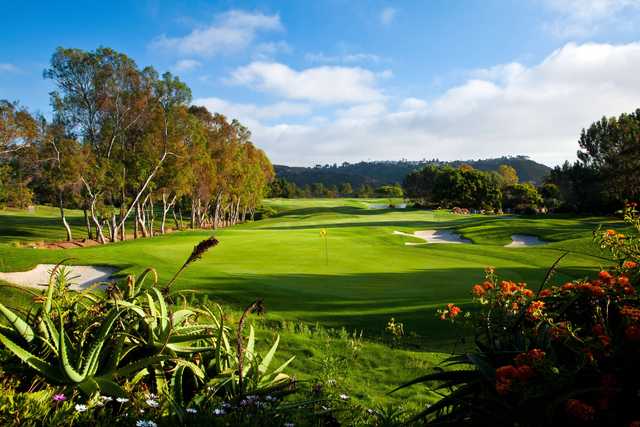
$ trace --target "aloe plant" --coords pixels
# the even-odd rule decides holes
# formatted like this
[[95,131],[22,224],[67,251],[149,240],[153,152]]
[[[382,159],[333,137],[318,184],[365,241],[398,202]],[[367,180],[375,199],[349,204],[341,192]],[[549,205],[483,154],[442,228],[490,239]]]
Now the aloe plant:
[[[4,371],[36,376],[52,384],[77,388],[89,396],[99,392],[116,396],[125,394],[124,388],[143,382],[145,388],[170,397],[170,401],[179,406],[194,398],[202,399],[204,395],[223,395],[228,398],[282,386],[289,377],[283,372],[293,358],[274,369],[270,368],[279,344],[279,336],[263,356],[255,352],[255,331],[250,327],[246,346],[230,346],[230,328],[224,324],[223,310],[219,305],[215,314],[208,306],[178,305],[172,299],[180,297],[180,293],[169,294],[170,286],[187,266],[201,258],[206,250],[218,244],[212,237],[197,245],[188,259],[167,285],[160,286],[157,272],[150,267],[137,277],[130,275],[123,285],[110,284],[104,291],[97,291],[97,284],[81,292],[69,292],[71,275],[61,262],[52,271],[47,288],[39,293],[29,291],[34,297],[35,307],[25,313],[0,305],[0,313],[6,320],[6,325],[0,325],[0,343],[20,364],[3,366]],[[238,342],[244,342],[241,326],[238,331]]]

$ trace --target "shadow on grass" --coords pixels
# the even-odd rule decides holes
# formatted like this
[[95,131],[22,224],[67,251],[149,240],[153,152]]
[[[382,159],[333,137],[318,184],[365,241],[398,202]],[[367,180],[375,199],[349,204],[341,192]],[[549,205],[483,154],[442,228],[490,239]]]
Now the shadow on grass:
[[[405,332],[420,335],[423,350],[434,351],[450,351],[451,337],[454,332],[450,325],[437,319],[436,309],[450,302],[464,306],[470,303],[470,287],[484,278],[482,269],[447,269],[417,270],[412,272],[339,275],[305,274],[271,275],[249,275],[233,276],[210,281],[201,277],[188,277],[189,286],[179,286],[175,289],[195,289],[213,299],[241,309],[257,298],[262,298],[272,318],[318,323],[326,327],[338,328],[345,327],[350,330],[362,330],[365,336],[376,339],[383,335],[385,326],[391,317],[405,324]],[[537,290],[547,272],[546,268],[505,268],[498,272],[505,279],[528,282],[531,289]],[[561,265],[551,283],[559,284],[594,273],[592,269]]]

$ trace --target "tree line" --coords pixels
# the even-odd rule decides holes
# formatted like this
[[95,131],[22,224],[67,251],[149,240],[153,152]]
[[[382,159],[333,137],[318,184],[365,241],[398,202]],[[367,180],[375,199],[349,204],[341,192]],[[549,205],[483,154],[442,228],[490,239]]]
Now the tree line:
[[458,167],[430,165],[408,174],[403,183],[403,188],[406,196],[419,206],[430,207],[442,207],[449,208],[458,207],[490,211],[495,211],[506,209],[516,212],[530,213],[543,208],[557,208],[558,189],[554,184],[548,183],[538,188],[531,183],[520,183],[517,173],[513,167],[506,165],[500,165],[497,171],[483,171],[475,169],[469,165],[463,164]]
[[355,197],[363,198],[372,197],[403,197],[403,190],[400,184],[384,185],[375,188],[369,184],[363,184],[354,189],[350,182],[345,182],[339,185],[326,185],[321,182],[316,182],[312,184],[307,184],[301,187],[295,183],[284,178],[278,177],[271,182],[268,193],[269,197],[290,198],[322,198]]
[[619,117],[603,118],[581,132],[578,143],[579,147],[577,154],[578,159],[572,163],[566,162],[551,171],[547,181],[558,186],[563,209],[569,211],[599,213],[608,213],[621,209],[626,202],[639,201],[640,194],[640,108],[631,113],[623,113]]
[[127,226],[132,226],[134,239],[167,232],[167,221],[172,218],[177,229],[187,225],[193,228],[227,226],[253,216],[274,176],[273,167],[264,152],[253,145],[250,131],[239,122],[197,106],[191,106],[191,89],[177,77],[168,72],[161,75],[152,67],[139,68],[130,57],[108,48],[100,48],[94,51],[58,48],[43,76],[55,84],[55,89],[50,95],[53,112],[51,120],[32,114],[16,102],[0,101],[0,204],[22,208],[34,203],[49,203],[57,206],[69,241],[73,236],[64,211],[68,208],[78,208],[84,211],[87,236],[102,243],[127,239]]

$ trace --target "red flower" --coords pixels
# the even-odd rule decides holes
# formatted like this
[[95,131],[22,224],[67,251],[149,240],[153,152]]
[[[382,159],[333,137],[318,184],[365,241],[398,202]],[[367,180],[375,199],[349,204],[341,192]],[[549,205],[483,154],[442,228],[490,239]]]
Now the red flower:
[[605,334],[605,330],[603,325],[601,324],[597,324],[592,327],[592,332],[597,336]]
[[565,404],[565,409],[568,415],[579,421],[584,422],[589,422],[593,421],[595,415],[595,411],[593,407],[579,400],[575,399],[569,399]]
[[524,382],[528,381],[528,380],[534,376],[535,376],[535,370],[528,365],[523,365],[516,368],[517,373],[516,374],[516,378],[521,381]]
[[626,261],[623,263],[623,267],[627,269],[635,269],[638,265],[636,262],[632,261]]
[[494,286],[492,282],[488,281],[484,281],[482,284],[483,288],[486,290],[494,289]]
[[617,280],[617,283],[622,286],[624,287],[629,286],[630,282],[628,277],[623,275],[620,275]]
[[552,295],[552,290],[548,289],[544,289],[539,293],[539,297],[544,298]]
[[527,310],[527,315],[530,319],[534,320],[538,319],[543,316],[543,311],[545,304],[543,301],[535,300],[537,301],[532,301]]
[[477,297],[482,297],[485,293],[486,292],[484,287],[481,285],[475,285],[474,287],[473,285],[472,291],[473,295]]
[[599,277],[604,280],[607,280],[612,278],[611,274],[607,271],[600,271],[599,273]]
[[640,328],[636,325],[629,325],[625,330],[625,331],[624,335],[626,340],[632,342],[636,342],[640,341]]

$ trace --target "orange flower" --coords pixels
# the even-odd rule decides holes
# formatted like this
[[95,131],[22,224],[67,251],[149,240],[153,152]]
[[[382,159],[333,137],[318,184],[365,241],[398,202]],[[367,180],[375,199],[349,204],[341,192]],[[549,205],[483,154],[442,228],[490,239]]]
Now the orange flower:
[[579,421],[584,422],[589,422],[593,421],[595,415],[595,411],[593,407],[579,400],[575,399],[569,399],[565,404],[565,409],[568,415]]
[[608,229],[607,231],[606,229],[606,233],[608,236],[612,236],[616,234],[616,231],[612,229]]
[[531,378],[536,374],[535,370],[528,365],[522,365],[516,368],[516,378],[521,381],[524,382],[528,381]]
[[539,319],[543,315],[543,311],[545,304],[543,301],[535,300],[537,301],[532,301],[527,310],[527,315],[530,319],[535,320]]
[[492,282],[488,281],[484,281],[482,284],[483,288],[486,290],[494,289],[494,286]]
[[607,271],[600,271],[599,273],[599,277],[604,280],[607,280],[612,278],[611,274]]
[[632,342],[636,342],[640,341],[640,327],[639,327],[635,325],[629,325],[625,330],[625,331],[624,335],[626,340]]
[[575,284],[568,282],[562,286],[562,290],[573,290],[575,288]]
[[592,327],[592,331],[596,336],[605,334],[605,329],[603,325],[601,324],[596,324]]
[[629,317],[631,319],[636,321],[640,321],[640,309],[630,306],[626,305],[620,310],[620,314],[623,316]]
[[539,294],[540,297],[543,298],[547,297],[552,295],[552,290],[548,289],[543,289]]
[[636,262],[632,261],[626,261],[623,263],[623,267],[627,269],[635,269],[638,265]]
[[623,275],[620,275],[617,280],[617,283],[622,286],[624,287],[629,286],[630,282],[628,277]]
[[506,380],[502,381],[497,381],[496,384],[496,392],[501,395],[505,395],[509,393],[511,389],[512,381],[510,380]]
[[523,291],[523,295],[527,297],[529,297],[533,296],[533,291],[528,289],[524,289]]
[[473,295],[477,297],[482,297],[485,293],[486,292],[484,287],[481,285],[478,284],[473,286],[472,291]]
[[600,341],[603,347],[607,347],[610,345],[611,341],[610,337],[607,335],[599,335],[598,338]]

